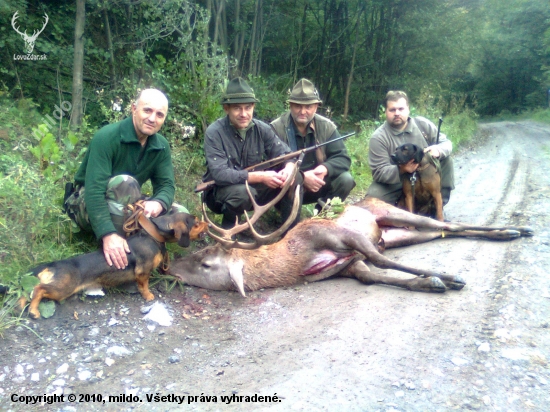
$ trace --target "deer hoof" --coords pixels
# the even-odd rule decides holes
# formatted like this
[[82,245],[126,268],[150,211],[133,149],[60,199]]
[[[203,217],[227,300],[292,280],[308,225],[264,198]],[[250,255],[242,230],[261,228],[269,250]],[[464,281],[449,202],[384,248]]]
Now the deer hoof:
[[434,293],[444,293],[447,289],[445,285],[442,280],[437,277],[432,276],[425,278],[416,278],[411,280],[407,287],[409,290],[414,291]]
[[452,280],[448,280],[444,282],[447,287],[452,290],[461,290],[466,284],[465,280],[460,276],[457,275],[452,278]]
[[444,293],[446,290],[446,285],[439,278],[435,277],[429,277],[428,279],[430,283],[429,286],[429,291],[435,293]]

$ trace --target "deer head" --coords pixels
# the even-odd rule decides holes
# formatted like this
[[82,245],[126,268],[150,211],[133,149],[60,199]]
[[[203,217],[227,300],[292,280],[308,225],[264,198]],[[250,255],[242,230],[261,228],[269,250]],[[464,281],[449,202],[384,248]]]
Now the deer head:
[[26,30],[23,32],[20,31],[18,27],[16,27],[16,21],[18,17],[18,11],[16,11],[13,16],[12,21],[12,26],[17,33],[21,35],[26,44],[25,45],[25,50],[27,54],[31,54],[35,46],[35,42],[38,36],[45,28],[49,20],[49,18],[47,14],[44,15],[45,20],[43,26],[40,30],[35,30],[32,36],[27,35]]

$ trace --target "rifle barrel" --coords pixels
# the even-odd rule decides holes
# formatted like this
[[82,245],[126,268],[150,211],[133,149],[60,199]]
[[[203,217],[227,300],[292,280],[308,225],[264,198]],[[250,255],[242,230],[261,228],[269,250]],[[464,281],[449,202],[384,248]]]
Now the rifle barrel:
[[[244,169],[250,172],[254,171],[267,169],[285,161],[317,149],[318,148],[347,138],[356,134],[356,132],[351,132],[335,139],[322,143],[292,152],[254,165],[248,167]],[[201,192],[215,185],[215,180],[204,182],[199,183],[194,190],[195,194]]]

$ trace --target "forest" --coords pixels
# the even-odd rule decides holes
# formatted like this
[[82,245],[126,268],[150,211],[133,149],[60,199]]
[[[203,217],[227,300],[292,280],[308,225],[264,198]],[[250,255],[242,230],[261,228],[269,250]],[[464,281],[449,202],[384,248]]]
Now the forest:
[[[299,78],[306,77],[314,81],[324,101],[323,110],[338,121],[376,118],[382,98],[388,89],[404,89],[416,101],[430,103],[443,113],[467,107],[482,116],[493,116],[505,112],[516,113],[547,105],[550,85],[550,10],[547,0],[385,0],[114,0],[40,1],[4,0],[0,3],[2,94],[13,99],[31,99],[43,113],[49,113],[63,101],[72,103],[67,117],[73,126],[80,126],[84,118],[91,126],[113,120],[112,102],[121,100],[126,107],[137,89],[153,85],[167,92],[171,101],[171,132],[183,132],[185,125],[197,126],[197,139],[205,127],[220,115],[219,96],[226,80],[238,76],[248,78],[261,99],[256,115],[269,120],[284,110],[285,94]],[[48,23],[36,39],[33,53],[38,60],[22,60],[25,44],[19,32],[40,31],[46,19]]]
[[[54,260],[97,248],[95,241],[75,234],[75,227],[61,211],[64,183],[72,180],[90,139],[101,126],[121,119],[129,113],[130,105],[140,89],[153,86],[166,92],[170,102],[169,116],[161,131],[171,144],[177,184],[176,199],[198,215],[198,197],[191,191],[204,171],[202,140],[205,128],[224,113],[219,99],[228,80],[240,75],[248,80],[260,101],[256,106],[255,116],[268,122],[285,111],[288,94],[295,82],[304,76],[315,83],[323,101],[320,113],[331,118],[343,131],[356,130],[358,135],[346,142],[359,197],[371,180],[366,157],[370,133],[383,121],[381,105],[387,90],[403,89],[411,98],[411,112],[433,118],[444,117],[444,131],[458,147],[462,141],[473,138],[477,120],[539,114],[549,120],[550,78],[550,8],[547,0],[197,0],[41,0],[0,0],[0,109],[3,119],[0,130],[0,262],[5,270],[0,275],[0,285],[11,285],[15,294],[29,293],[36,281],[28,276],[28,270],[38,262]],[[9,314],[0,307],[0,332]]]

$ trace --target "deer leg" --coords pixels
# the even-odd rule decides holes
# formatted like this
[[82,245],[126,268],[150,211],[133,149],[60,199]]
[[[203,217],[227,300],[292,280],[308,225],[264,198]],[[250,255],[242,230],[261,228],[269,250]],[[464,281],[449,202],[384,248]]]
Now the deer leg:
[[380,253],[375,246],[362,236],[351,235],[342,241],[349,247],[361,253],[376,267],[384,269],[391,269],[400,271],[423,277],[428,277],[432,276],[440,279],[451,289],[459,290],[463,288],[466,283],[460,275],[450,275],[442,274],[429,270],[422,270],[395,262],[381,254]]
[[[460,223],[444,222],[410,213],[377,199],[369,198],[360,206],[364,207],[374,215],[379,226],[398,227],[412,227],[426,229],[435,229],[455,232],[466,231],[475,231],[486,232],[498,230],[505,231],[514,231],[518,233],[507,232],[509,237],[503,236],[498,237],[502,240],[514,239],[520,236],[531,236],[535,233],[531,228],[522,226],[516,227],[493,227],[474,225],[469,225]],[[485,237],[484,235],[477,234],[473,236],[480,236]],[[494,237],[488,237],[490,240]]]
[[341,274],[342,276],[353,277],[366,284],[381,284],[398,287],[413,291],[436,293],[442,293],[446,291],[446,286],[438,277],[421,277],[405,279],[372,273],[363,261],[358,261],[351,265]]
[[428,230],[422,231],[399,228],[387,228],[382,231],[382,237],[386,249],[425,243],[436,239],[443,238],[471,237],[488,239],[493,240],[511,240],[521,236],[521,232],[509,229],[485,231],[466,230],[456,232],[444,230]]

